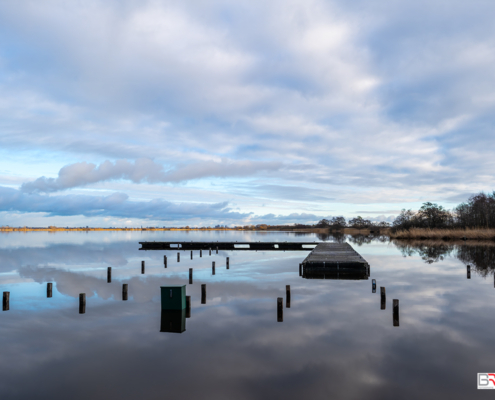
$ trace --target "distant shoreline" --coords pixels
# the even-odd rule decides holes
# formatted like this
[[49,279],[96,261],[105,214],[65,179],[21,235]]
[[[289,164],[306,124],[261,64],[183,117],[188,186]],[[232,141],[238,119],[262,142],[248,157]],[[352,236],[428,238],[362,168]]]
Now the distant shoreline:
[[307,228],[275,227],[270,227],[266,229],[252,228],[245,228],[241,227],[235,228],[221,227],[223,228],[207,227],[196,228],[192,227],[170,227],[162,228],[156,227],[128,228],[116,228],[80,227],[60,227],[51,226],[47,227],[0,227],[0,232],[70,232],[111,231],[258,231],[263,232],[284,231],[297,232],[320,233],[328,233],[328,228]]

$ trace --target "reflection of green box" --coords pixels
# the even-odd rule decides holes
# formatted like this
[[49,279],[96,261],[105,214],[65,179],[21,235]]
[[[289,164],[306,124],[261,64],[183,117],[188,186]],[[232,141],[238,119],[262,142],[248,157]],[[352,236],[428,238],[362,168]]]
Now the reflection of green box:
[[161,300],[162,310],[181,310],[186,308],[186,285],[173,285],[171,286],[161,286]]
[[162,310],[161,315],[160,332],[166,332],[181,333],[186,330],[186,309],[180,310]]

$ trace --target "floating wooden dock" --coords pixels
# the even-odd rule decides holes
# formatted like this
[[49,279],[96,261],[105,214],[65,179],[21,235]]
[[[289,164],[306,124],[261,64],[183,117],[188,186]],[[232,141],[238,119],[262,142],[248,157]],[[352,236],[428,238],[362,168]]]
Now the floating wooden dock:
[[250,251],[254,250],[273,251],[310,251],[317,247],[318,242],[193,242],[138,242],[142,247],[138,250],[206,250],[210,249],[215,250],[239,250]]
[[366,260],[347,243],[320,243],[306,258],[302,263],[303,270],[302,273],[303,277],[310,279],[354,279],[364,279],[368,279],[370,271],[370,267]]

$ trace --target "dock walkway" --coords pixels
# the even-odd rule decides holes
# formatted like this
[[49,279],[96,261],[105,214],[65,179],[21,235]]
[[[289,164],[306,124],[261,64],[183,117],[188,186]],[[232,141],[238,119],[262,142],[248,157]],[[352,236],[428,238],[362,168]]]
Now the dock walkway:
[[178,242],[138,242],[143,246],[139,249],[141,250],[206,250],[210,249],[215,250],[218,248],[218,250],[252,250],[275,251],[309,251],[315,248],[319,244],[316,242],[191,242]]

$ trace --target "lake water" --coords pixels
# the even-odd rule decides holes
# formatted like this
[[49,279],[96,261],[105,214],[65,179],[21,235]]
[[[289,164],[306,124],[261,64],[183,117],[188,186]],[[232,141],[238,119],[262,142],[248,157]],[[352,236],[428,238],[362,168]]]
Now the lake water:
[[[0,399],[268,399],[478,399],[487,394],[477,389],[477,372],[495,372],[494,246],[457,246],[395,245],[379,238],[337,238],[289,233],[221,232],[124,232],[18,233],[0,234],[0,291],[10,291],[10,310],[0,313]],[[176,261],[177,251],[139,251],[139,241],[322,241],[346,240],[371,264],[369,280],[302,279],[298,266],[310,251],[277,252],[221,251],[199,258],[199,252],[181,252],[181,262]],[[160,332],[179,325],[161,315],[160,286],[184,284],[191,299],[191,314],[182,333]],[[400,326],[393,326],[392,299],[400,299]],[[283,322],[277,322],[277,297],[284,297]],[[79,314],[79,293],[86,293],[86,313]],[[290,309],[285,304],[285,285],[292,287]],[[381,310],[380,286],[386,287],[386,308]],[[201,284],[207,284],[206,304],[201,304]],[[129,301],[122,301],[122,286],[128,283]],[[47,298],[47,282],[53,282],[53,298]],[[112,282],[107,284],[107,267],[112,267]],[[193,284],[188,284],[189,268],[194,268]],[[471,263],[471,279],[467,279],[466,263]],[[377,280],[377,292],[372,294],[372,278]],[[216,261],[216,275],[212,275],[211,262]],[[163,266],[163,256],[168,255],[168,268]],[[230,256],[230,269],[226,269],[225,258]],[[145,261],[145,274],[141,274],[141,260]]]

